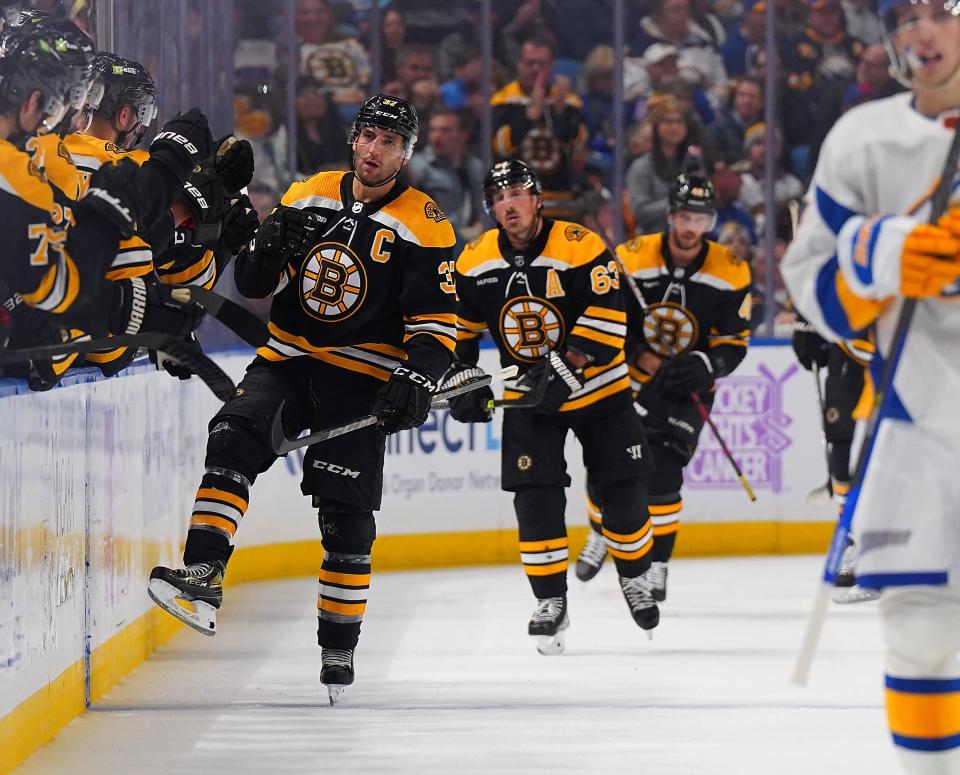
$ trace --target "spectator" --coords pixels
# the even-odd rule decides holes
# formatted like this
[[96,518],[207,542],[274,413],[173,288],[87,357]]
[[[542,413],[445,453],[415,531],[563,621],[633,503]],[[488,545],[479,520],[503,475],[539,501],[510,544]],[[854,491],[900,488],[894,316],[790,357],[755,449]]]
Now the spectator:
[[643,121],[632,124],[628,129],[627,134],[626,166],[628,169],[630,165],[636,159],[652,151],[653,147],[653,129],[650,121]]
[[365,85],[369,82],[370,66],[366,51],[356,39],[339,37],[335,34],[336,20],[334,13],[327,0],[296,0],[296,30],[300,39],[299,68],[301,74],[312,76],[333,94],[337,104],[356,104],[363,100]]
[[679,50],[679,69],[682,76],[711,94],[720,103],[725,95],[727,77],[722,59],[711,32],[703,28],[691,18],[691,0],[651,0],[648,15],[641,20],[640,29],[633,42],[632,51],[635,55],[642,55],[648,47],[658,42],[673,45]]
[[[593,50],[584,62],[581,74],[579,90],[583,105],[584,123],[588,132],[588,145],[591,163],[603,174],[612,167],[614,155],[613,94],[613,87],[615,59],[613,49],[607,45],[600,45]],[[632,105],[625,105],[624,116],[630,116],[634,111]]]
[[470,108],[476,112],[476,99],[481,100],[480,105],[482,109],[482,58],[478,49],[471,46],[466,46],[460,52],[454,63],[454,77],[446,81],[440,85],[440,92],[443,103],[446,107],[456,109]]
[[883,34],[882,25],[871,0],[841,0],[847,33],[867,46],[882,42]]
[[717,210],[717,222],[714,231],[719,234],[726,225],[733,224],[743,229],[747,235],[748,243],[752,245],[757,245],[757,236],[752,215],[737,202],[742,185],[740,175],[728,168],[723,168],[715,171],[711,178],[714,185]]
[[544,214],[550,217],[573,218],[575,213],[572,190],[584,163],[587,131],[583,123],[581,101],[571,90],[570,80],[562,76],[553,76],[554,45],[551,39],[534,36],[523,43],[517,69],[518,78],[493,95],[491,102],[494,133],[493,152],[496,159],[520,158],[536,170],[543,185]]
[[679,74],[678,62],[679,50],[673,44],[656,43],[649,45],[640,57],[624,57],[624,93],[629,98],[645,101],[654,94],[659,92],[662,83],[665,79],[675,77]]
[[309,76],[300,76],[297,81],[297,172],[303,178],[320,170],[337,168],[343,165],[346,157],[346,126],[328,91],[324,92],[319,82]]
[[890,96],[902,90],[901,86],[892,77],[889,70],[889,59],[885,48],[882,44],[876,43],[867,47],[861,55],[857,70],[857,80],[847,90],[844,96],[843,105],[844,110],[865,102]]
[[808,6],[808,25],[803,34],[788,41],[782,54],[787,77],[783,105],[783,119],[787,145],[791,147],[808,147],[808,159],[795,155],[794,163],[805,171],[813,169],[820,144],[826,133],[842,112],[843,95],[854,80],[857,62],[864,49],[863,44],[845,32],[843,15],[839,0],[812,0]]
[[731,164],[742,158],[745,129],[762,119],[764,103],[763,83],[760,79],[752,76],[745,76],[737,81],[730,103],[710,129],[714,150],[720,160],[727,164]]
[[381,83],[388,83],[396,78],[396,62],[398,54],[406,42],[406,23],[402,12],[393,5],[388,5],[383,10],[381,20],[381,56],[382,60],[381,77]]
[[718,228],[717,242],[731,250],[735,255],[751,263],[753,251],[749,233],[743,225],[733,221],[729,221]]
[[240,139],[245,139],[249,141],[253,150],[255,171],[254,179],[277,190],[286,188],[289,181],[284,150],[286,146],[282,131],[277,130],[278,123],[276,119],[277,112],[273,90],[262,84],[241,84],[236,87],[234,99],[234,134]]
[[[440,88],[435,76],[432,50],[421,44],[410,44],[403,47],[397,55],[396,66],[396,79],[383,87],[385,93],[404,98],[413,103],[421,117],[425,118],[440,103]],[[423,137],[417,147],[423,147]]]
[[430,116],[427,135],[429,145],[411,159],[408,168],[411,184],[429,194],[447,215],[461,244],[477,236],[482,227],[482,213],[480,196],[485,170],[482,161],[467,151],[469,132],[463,113],[449,108],[439,108]]
[[740,23],[732,29],[722,49],[723,60],[728,76],[733,78],[758,70],[758,55],[763,47],[766,4],[765,0],[759,0],[751,3],[751,0],[745,0],[745,13]]
[[629,193],[631,209],[638,234],[647,234],[663,230],[666,226],[666,219],[668,211],[668,196],[672,183],[683,170],[690,146],[702,147],[702,139],[698,125],[674,97],[667,95],[656,95],[649,101],[647,115],[653,129],[653,147],[651,152],[634,160],[627,171],[626,186]]
[[[745,159],[731,169],[741,175],[742,185],[738,201],[753,216],[758,232],[762,230],[762,219],[765,201],[763,190],[765,169],[767,131],[763,122],[752,125],[745,133],[744,148]],[[797,177],[783,169],[781,162],[783,143],[781,134],[778,129],[774,134],[774,157],[777,164],[774,175],[774,203],[776,207],[784,206],[791,200],[798,200],[803,197],[804,187]]]
[[557,42],[553,23],[553,17],[543,0],[494,0],[494,6],[497,10],[495,15],[493,37],[496,42],[495,54],[499,60],[510,66],[519,62],[523,42],[533,37],[547,38],[551,42],[552,55],[555,56]]
[[260,181],[254,180],[248,187],[248,196],[254,208],[257,212],[259,221],[263,223],[280,201],[280,195],[276,189]]

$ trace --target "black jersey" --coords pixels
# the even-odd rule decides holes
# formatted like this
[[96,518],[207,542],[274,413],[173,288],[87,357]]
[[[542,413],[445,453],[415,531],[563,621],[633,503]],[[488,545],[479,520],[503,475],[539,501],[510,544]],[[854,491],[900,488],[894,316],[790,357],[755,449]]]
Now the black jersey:
[[[584,372],[585,385],[571,395],[559,411],[566,412],[590,408],[605,400],[629,402],[629,381],[623,350],[626,331],[626,314],[615,260],[596,234],[575,223],[545,219],[542,231],[526,251],[516,251],[499,229],[488,230],[466,246],[457,261],[458,321],[458,359],[476,363],[479,337],[488,328],[500,351],[502,366],[517,365],[523,370],[553,350],[569,346],[593,358]],[[514,381],[507,381],[505,399],[519,398]]]
[[424,193],[397,182],[386,196],[370,204],[353,200],[352,190],[353,173],[323,172],[291,186],[281,200],[281,206],[308,210],[321,218],[320,239],[312,248],[278,275],[269,276],[246,254],[238,258],[236,274],[239,289],[247,296],[266,296],[273,292],[268,343],[256,351],[261,357],[274,362],[305,355],[350,370],[365,373],[386,380],[399,361],[408,358],[438,379],[448,366],[456,343],[456,292],[451,249],[456,239],[452,227],[440,207]]
[[[617,247],[617,254],[627,272],[634,278],[646,304],[645,315],[631,297],[628,304],[630,334],[628,347],[630,351],[646,349],[663,358],[694,351],[707,353],[717,377],[728,375],[743,360],[749,342],[751,307],[751,272],[748,264],[728,249],[710,240],[705,240],[701,251],[692,264],[683,268],[673,265],[665,232],[635,238]],[[634,366],[631,358],[630,372],[635,390],[650,377]]]

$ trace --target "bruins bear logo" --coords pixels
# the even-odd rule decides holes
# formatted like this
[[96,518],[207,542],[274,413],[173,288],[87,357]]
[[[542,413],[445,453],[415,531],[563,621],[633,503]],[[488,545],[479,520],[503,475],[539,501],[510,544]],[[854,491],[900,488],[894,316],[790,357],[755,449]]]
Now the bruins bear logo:
[[302,307],[308,315],[323,322],[338,322],[350,317],[362,306],[367,288],[366,270],[354,252],[344,245],[334,242],[326,242],[316,246],[307,254],[300,271],[300,299]]
[[650,305],[647,309],[643,321],[643,329],[644,337],[650,348],[660,357],[668,357],[689,351],[697,340],[699,329],[698,323],[688,310],[680,305],[672,302],[663,302]]
[[567,226],[564,232],[565,237],[570,241],[581,241],[588,231],[584,228],[576,224],[572,224]]
[[522,296],[508,300],[502,309],[500,319],[500,332],[504,343],[516,359],[526,362],[533,362],[545,356],[564,338],[564,321],[556,307],[544,300],[529,296]]
[[434,201],[428,201],[424,207],[424,212],[427,217],[432,219],[439,223],[440,222],[447,219],[447,217],[440,207]]

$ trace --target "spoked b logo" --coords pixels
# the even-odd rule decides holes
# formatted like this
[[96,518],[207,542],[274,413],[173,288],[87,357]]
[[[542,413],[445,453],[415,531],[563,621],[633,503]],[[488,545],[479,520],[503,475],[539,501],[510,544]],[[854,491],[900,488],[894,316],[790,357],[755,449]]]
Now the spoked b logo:
[[356,254],[349,248],[339,243],[327,242],[316,246],[307,254],[300,271],[300,299],[303,309],[312,317],[324,322],[335,322],[344,320],[354,314],[362,305],[367,289],[367,280],[365,270]]

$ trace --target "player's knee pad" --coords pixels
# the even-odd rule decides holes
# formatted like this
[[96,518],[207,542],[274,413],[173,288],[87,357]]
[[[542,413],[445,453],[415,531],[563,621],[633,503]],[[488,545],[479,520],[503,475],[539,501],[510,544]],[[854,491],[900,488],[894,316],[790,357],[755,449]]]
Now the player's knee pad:
[[318,515],[324,548],[327,552],[360,555],[369,555],[376,536],[376,525],[373,511],[350,511],[323,511]]
[[266,470],[276,458],[275,454],[260,437],[257,433],[246,427],[242,422],[226,417],[214,423],[209,431],[205,465],[227,469],[238,472],[252,482],[258,474]]
[[517,489],[514,493],[514,505],[522,536],[528,536],[554,533],[557,524],[563,525],[566,503],[563,487],[539,486],[528,486]]
[[636,477],[605,485],[598,489],[603,505],[603,525],[617,532],[633,532],[641,524],[646,521],[648,515],[646,489],[641,477]]
[[905,587],[885,590],[880,604],[882,628],[887,649],[886,668],[888,675],[903,677],[960,677],[960,590],[949,587]]

